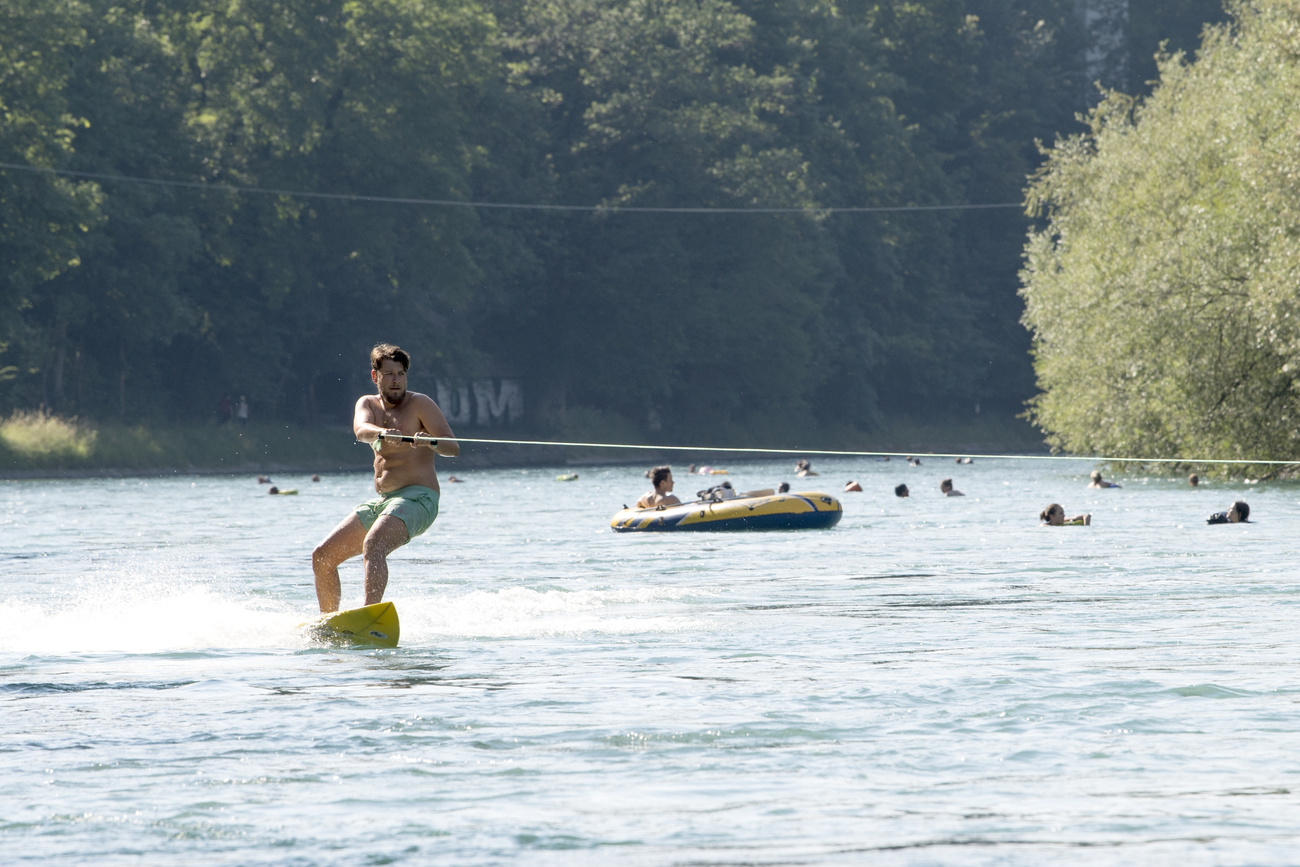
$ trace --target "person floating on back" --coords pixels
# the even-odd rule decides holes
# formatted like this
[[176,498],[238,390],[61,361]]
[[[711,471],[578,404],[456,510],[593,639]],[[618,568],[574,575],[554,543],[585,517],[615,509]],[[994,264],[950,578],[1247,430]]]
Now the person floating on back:
[[651,477],[653,488],[639,499],[636,504],[636,508],[643,509],[680,504],[679,498],[672,494],[674,484],[670,466],[657,466],[651,470]]
[[1052,503],[1040,513],[1040,521],[1046,526],[1085,526],[1091,524],[1091,513],[1085,513],[1070,518],[1066,518],[1064,509],[1060,504]]
[[[379,497],[360,504],[313,552],[312,563],[320,610],[327,614],[338,610],[341,594],[338,565],[358,555],[363,556],[366,606],[382,601],[388,580],[387,555],[430,528],[438,514],[440,491],[433,456],[457,457],[460,449],[442,411],[428,395],[406,390],[410,355],[392,344],[377,344],[370,353],[372,379],[378,394],[361,396],[354,408],[354,433],[358,441],[369,443],[374,451],[374,488]],[[386,436],[420,436],[417,442],[393,441]]]
[[1104,480],[1100,471],[1092,471],[1090,475],[1090,482],[1087,488],[1094,489],[1120,488],[1121,485],[1105,480]]
[[1243,501],[1237,501],[1226,511],[1212,514],[1207,520],[1207,524],[1247,523],[1250,512],[1250,506]]
[[954,488],[951,477],[941,481],[940,486],[940,490],[942,494],[949,497],[960,496],[965,496],[962,492]]

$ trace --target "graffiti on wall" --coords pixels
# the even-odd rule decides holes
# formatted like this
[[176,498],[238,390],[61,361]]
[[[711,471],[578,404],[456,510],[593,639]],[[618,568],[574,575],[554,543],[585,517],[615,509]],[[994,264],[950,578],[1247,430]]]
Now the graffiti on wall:
[[485,379],[466,384],[453,385],[441,380],[436,381],[437,402],[451,426],[466,425],[491,426],[513,424],[523,418],[524,410],[523,390],[519,381],[514,379]]

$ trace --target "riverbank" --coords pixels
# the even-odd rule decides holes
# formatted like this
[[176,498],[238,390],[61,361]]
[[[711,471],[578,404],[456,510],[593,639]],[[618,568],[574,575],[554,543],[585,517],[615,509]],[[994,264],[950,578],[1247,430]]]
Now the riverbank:
[[[362,472],[371,469],[372,451],[354,441],[350,429],[340,426],[308,428],[282,424],[138,426],[95,424],[26,412],[0,422],[0,479],[66,478],[195,475]],[[516,466],[587,466],[600,464],[713,463],[752,459],[753,454],[712,450],[731,441],[739,448],[770,446],[798,456],[800,448],[919,453],[1007,454],[1044,453],[1042,441],[1028,425],[1018,419],[986,419],[966,424],[920,425],[902,421],[870,434],[847,430],[828,432],[803,445],[776,434],[767,443],[750,431],[715,431],[698,439],[700,449],[621,449],[485,443],[465,443],[453,466],[465,469]],[[618,437],[582,436],[571,430],[546,440],[634,442],[625,430]],[[509,438],[504,432],[487,436]]]

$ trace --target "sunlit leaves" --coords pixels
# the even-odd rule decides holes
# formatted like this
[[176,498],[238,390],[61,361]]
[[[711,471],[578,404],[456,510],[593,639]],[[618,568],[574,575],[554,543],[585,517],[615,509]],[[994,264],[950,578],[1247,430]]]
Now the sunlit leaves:
[[1163,62],[1161,83],[1150,98],[1138,104],[1113,94],[1092,114],[1090,134],[1058,142],[1030,193],[1031,206],[1048,214],[1048,226],[1028,240],[1024,276],[1025,322],[1034,330],[1036,367],[1043,393],[1033,404],[1033,417],[1062,449],[1134,456],[1293,458],[1300,452],[1300,396],[1297,392],[1300,220],[1296,134],[1300,119],[1300,60],[1285,47],[1300,18],[1300,7],[1284,0],[1261,0],[1235,7],[1236,23],[1213,31],[1194,64],[1175,56]]

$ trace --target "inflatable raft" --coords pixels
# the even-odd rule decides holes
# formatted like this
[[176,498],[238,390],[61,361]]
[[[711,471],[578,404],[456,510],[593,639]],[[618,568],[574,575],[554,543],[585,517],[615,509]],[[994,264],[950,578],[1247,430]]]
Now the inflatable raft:
[[614,515],[610,526],[617,532],[646,531],[701,531],[823,529],[835,526],[842,517],[842,506],[835,497],[820,492],[802,492],[752,496],[743,495],[730,499],[704,498],[696,502],[649,509],[625,508]]

